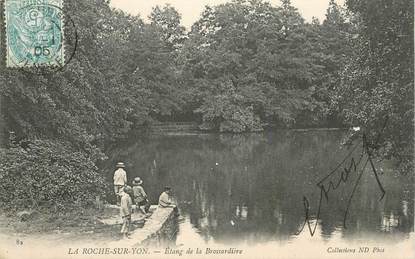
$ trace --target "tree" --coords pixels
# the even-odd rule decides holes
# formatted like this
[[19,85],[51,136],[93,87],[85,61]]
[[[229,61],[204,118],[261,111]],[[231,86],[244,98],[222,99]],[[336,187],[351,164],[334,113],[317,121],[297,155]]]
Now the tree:
[[351,36],[355,30],[353,25],[348,21],[351,19],[345,9],[338,5],[334,0],[330,0],[326,13],[326,17],[322,24],[315,22],[308,26],[309,30],[313,31],[313,39],[314,43],[312,44],[314,56],[313,58],[315,63],[323,67],[318,76],[320,82],[314,94],[314,98],[322,103],[317,110],[313,111],[320,117],[320,121],[325,121],[327,126],[338,126],[343,123],[339,115],[338,107],[329,105],[336,95],[338,86],[340,82],[340,74],[346,62],[347,57],[351,55],[352,51],[352,47],[350,43]]
[[185,28],[181,24],[181,16],[174,7],[173,7],[168,4],[162,7],[158,6],[154,7],[149,17],[152,26],[156,27],[160,33],[161,39],[164,43],[168,44],[172,51],[177,49],[181,47],[185,38]]
[[342,8],[333,0],[330,0],[328,9],[327,10],[326,14],[326,18],[323,23],[323,24],[327,26],[334,26],[339,28],[343,27],[346,23]]
[[[309,39],[315,36],[315,32],[308,29],[302,17],[289,1],[283,1],[281,7],[273,7],[268,2],[240,0],[214,7],[207,7],[203,13],[201,19],[194,24],[180,56],[184,77],[193,101],[191,105],[197,113],[201,113],[205,126],[209,125],[214,129],[219,129],[227,131],[247,131],[261,129],[264,123],[277,123],[282,126],[291,126],[296,124],[301,115],[308,111],[312,111],[321,105],[313,96],[318,82],[317,77],[323,67],[313,62],[313,49]],[[220,112],[213,117],[211,111],[217,107],[219,100],[224,100],[223,105],[230,105],[229,110],[242,109],[247,116],[230,117]],[[246,125],[233,128],[223,125]]]
[[[104,183],[100,177],[91,182],[90,178],[98,173],[95,163],[104,158],[103,148],[113,140],[124,136],[133,127],[129,116],[131,108],[126,99],[129,90],[121,84],[121,73],[114,76],[111,65],[116,66],[122,63],[121,56],[123,50],[118,44],[124,40],[131,23],[138,21],[122,14],[113,12],[106,1],[98,0],[76,0],[65,5],[64,10],[66,19],[71,18],[74,22],[79,40],[75,54],[69,63],[60,70],[44,68],[37,71],[32,69],[7,69],[1,63],[0,78],[0,89],[7,132],[16,132],[16,140],[2,151],[1,167],[8,170],[0,172],[2,177],[14,182],[21,173],[32,179],[37,178],[37,182],[45,181],[46,185],[40,186],[44,190],[51,188],[58,188],[55,181],[48,181],[51,168],[57,169],[57,175],[66,179],[61,189],[69,193],[69,197],[62,199],[58,197],[44,197],[44,192],[36,190],[40,195],[33,198],[40,200],[76,203],[85,198],[83,194],[72,196],[67,190],[73,188],[71,180],[82,181],[77,187],[90,190],[104,189]],[[66,33],[64,42],[69,45],[75,44],[75,34]],[[15,190],[25,197],[29,195],[26,185],[18,185]],[[82,163],[86,167],[76,166],[77,162]],[[28,162],[23,166],[18,164],[22,161]],[[5,199],[1,201],[9,203],[14,201]],[[23,202],[21,206],[28,205]],[[121,37],[113,37],[114,34]]]
[[354,20],[358,29],[353,38],[353,54],[348,61],[344,70],[341,75],[341,81],[337,98],[333,98],[334,105],[338,106],[345,121],[351,125],[360,125],[371,142],[370,148],[382,158],[395,158],[403,172],[411,172],[413,168],[414,107],[413,76],[414,69],[413,56],[414,52],[413,47],[413,2],[409,0],[388,1],[384,0],[348,0],[346,4],[348,9],[355,15]]

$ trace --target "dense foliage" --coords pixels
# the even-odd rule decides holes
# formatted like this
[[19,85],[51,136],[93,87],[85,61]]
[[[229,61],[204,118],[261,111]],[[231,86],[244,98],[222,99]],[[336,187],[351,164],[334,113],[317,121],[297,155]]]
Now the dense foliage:
[[73,205],[85,205],[90,204],[94,201],[96,196],[103,195],[105,185],[103,176],[99,174],[96,165],[82,152],[76,151],[67,144],[68,143],[43,140],[33,140],[33,141],[22,143],[14,143],[7,149],[0,149],[0,204],[5,208],[35,208],[46,206],[58,209],[65,209],[68,204]]
[[194,24],[181,54],[185,81],[192,94],[192,100],[196,112],[202,115],[204,126],[215,128],[221,131],[247,131],[260,130],[265,123],[276,123],[282,126],[293,126],[305,113],[311,114],[306,121],[300,121],[312,127],[323,116],[327,105],[316,97],[322,86],[320,79],[325,69],[318,57],[324,54],[317,48],[319,30],[306,23],[296,9],[284,0],[281,7],[273,7],[268,3],[260,1],[245,1],[239,0],[212,8],[207,7],[200,20]]
[[350,0],[346,2],[348,8],[354,15],[357,31],[352,40],[353,52],[350,56],[341,74],[338,90],[332,100],[334,105],[338,109],[347,124],[362,126],[371,141],[372,148],[382,157],[395,158],[400,166],[403,172],[413,172],[414,132],[414,47],[413,1],[407,0],[390,1],[386,0]]
[[[97,176],[94,164],[105,158],[105,145],[155,121],[191,120],[199,122],[202,129],[229,132],[259,131],[269,124],[284,127],[359,126],[373,136],[382,131],[382,139],[371,145],[380,157],[395,158],[406,172],[413,166],[413,10],[411,0],[347,0],[345,8],[330,0],[325,20],[321,23],[316,19],[308,24],[289,0],[282,0],[278,7],[261,0],[234,0],[228,3],[206,8],[188,33],[180,23],[181,16],[172,6],[154,7],[147,24],[138,16],[133,16],[111,8],[108,0],[75,0],[66,2],[64,13],[74,21],[76,34],[66,30],[66,46],[73,46],[78,38],[75,55],[63,69],[58,71],[45,68],[33,72],[29,69],[7,69],[2,59],[0,65],[1,111],[5,124],[2,130],[16,132],[17,138],[13,145],[2,150],[0,177],[11,184],[22,174],[28,182],[44,182],[49,187],[59,186],[72,197],[45,196],[45,191],[36,189],[39,194],[28,204],[35,205],[48,198],[57,204],[82,200],[79,190],[104,188],[102,180],[98,180],[90,186],[87,180],[89,175]],[[29,202],[28,189],[19,184],[16,193],[21,193],[23,201]],[[63,177],[64,185],[56,185],[55,178],[49,178],[53,171]],[[78,190],[68,190],[72,177],[79,177]],[[2,202],[13,202],[17,196],[6,196]],[[67,196],[57,190],[53,194]],[[31,143],[28,147],[17,143]],[[75,160],[82,165],[75,167]],[[388,123],[383,131],[384,120]]]

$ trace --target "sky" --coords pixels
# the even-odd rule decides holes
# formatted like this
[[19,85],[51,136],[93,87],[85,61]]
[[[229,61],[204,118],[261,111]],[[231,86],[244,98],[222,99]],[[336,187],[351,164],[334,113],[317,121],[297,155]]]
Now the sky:
[[[230,0],[111,0],[111,5],[133,15],[139,14],[145,21],[151,12],[153,6],[160,5],[162,6],[168,3],[176,8],[182,16],[182,23],[186,28],[190,28],[193,23],[198,20],[202,11],[207,4],[211,6],[223,3],[230,2]],[[320,21],[324,20],[327,7],[328,7],[329,0],[291,0],[292,5],[296,7],[305,19],[310,22],[313,16],[317,17]],[[267,0],[274,5],[279,5],[280,0]],[[337,4],[343,4],[345,0],[337,0]]]

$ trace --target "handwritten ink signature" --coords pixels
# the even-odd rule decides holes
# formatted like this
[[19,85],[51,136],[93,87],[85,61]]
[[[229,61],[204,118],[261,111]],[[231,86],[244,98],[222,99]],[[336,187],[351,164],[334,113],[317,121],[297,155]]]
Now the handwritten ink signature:
[[[359,173],[353,187],[351,194],[348,198],[345,212],[343,216],[343,226],[346,230],[346,223],[350,207],[357,188],[363,175],[366,171],[366,167],[369,162],[371,170],[375,177],[378,186],[381,192],[380,202],[384,197],[386,193],[380,180],[372,159],[373,157],[372,153],[369,147],[366,134],[362,134],[362,142],[358,143],[335,168],[319,181],[316,185],[320,190],[320,194],[318,203],[317,214],[316,212],[314,227],[312,227],[310,212],[310,207],[308,198],[304,195],[303,200],[303,204],[305,211],[305,218],[304,223],[296,235],[299,235],[304,229],[307,224],[310,235],[314,236],[320,217],[323,198],[328,202],[329,200],[329,194],[339,188],[342,183],[347,184],[349,177],[352,173]],[[356,161],[353,155],[356,149],[363,143],[363,148],[358,159]],[[385,120],[385,124],[380,132],[377,136],[375,143],[379,142],[380,134],[386,126],[387,119]],[[358,169],[360,164],[363,164],[362,169]],[[366,154],[366,160],[364,158]]]

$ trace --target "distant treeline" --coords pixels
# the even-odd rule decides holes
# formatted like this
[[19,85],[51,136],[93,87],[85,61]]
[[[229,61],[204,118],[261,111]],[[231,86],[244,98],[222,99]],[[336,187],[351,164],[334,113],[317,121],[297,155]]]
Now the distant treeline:
[[[156,121],[197,121],[203,129],[224,132],[261,131],[268,123],[282,127],[360,126],[373,141],[371,147],[380,157],[395,158],[403,171],[411,172],[413,155],[413,67],[413,0],[346,0],[345,7],[341,7],[331,0],[324,21],[313,20],[308,24],[289,0],[282,0],[278,7],[261,0],[235,0],[229,3],[205,8],[199,20],[188,31],[180,24],[181,16],[172,6],[154,7],[147,24],[142,19],[111,8],[108,0],[68,0],[63,11],[74,20],[79,42],[73,59],[61,71],[41,74],[23,70],[5,68],[4,59],[0,64],[0,87],[2,111],[5,124],[3,131],[15,133],[1,160],[1,175],[11,170],[36,170],[22,168],[20,163],[9,161],[11,149],[15,158],[35,144],[40,151],[57,148],[54,143],[68,147],[56,151],[72,152],[82,158],[88,171],[95,171],[85,160],[97,161],[105,157],[102,151],[105,144],[124,137],[139,127]],[[55,158],[44,165],[57,163]],[[20,145],[22,139],[28,145]]]

